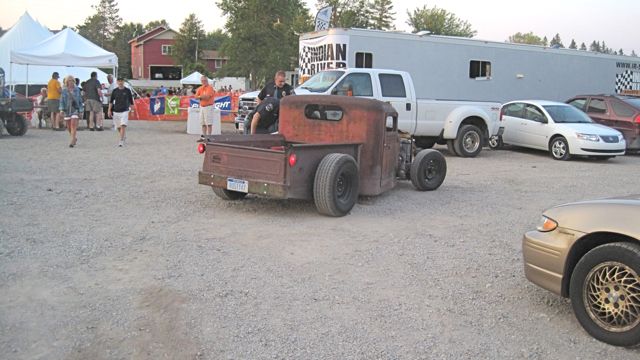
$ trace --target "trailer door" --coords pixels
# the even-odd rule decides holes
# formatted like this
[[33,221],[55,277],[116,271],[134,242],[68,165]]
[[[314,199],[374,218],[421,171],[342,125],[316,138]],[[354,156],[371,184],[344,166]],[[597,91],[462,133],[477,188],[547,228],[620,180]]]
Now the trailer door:
[[380,100],[390,103],[394,107],[398,114],[398,129],[414,134],[416,130],[416,113],[415,98],[411,88],[407,86],[401,74],[385,73],[379,73],[378,76],[381,91]]

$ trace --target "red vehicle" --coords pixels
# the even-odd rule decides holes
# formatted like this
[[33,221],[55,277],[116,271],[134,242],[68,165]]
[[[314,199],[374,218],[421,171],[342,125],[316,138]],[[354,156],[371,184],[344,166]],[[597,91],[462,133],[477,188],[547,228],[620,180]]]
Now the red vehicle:
[[566,102],[582,110],[589,115],[591,119],[598,123],[615,129],[621,132],[624,136],[629,151],[640,151],[640,97],[621,95],[579,95]]
[[204,154],[203,170],[199,172],[199,183],[212,187],[215,194],[226,200],[238,200],[244,198],[248,193],[282,199],[288,198],[313,200],[319,213],[331,216],[344,216],[353,208],[359,195],[375,196],[395,187],[397,180],[410,180],[419,191],[436,190],[442,183],[446,175],[446,162],[442,154],[432,149],[421,150],[414,158],[414,144],[412,139],[399,133],[397,112],[390,104],[376,100],[343,96],[310,95],[306,96],[288,96],[280,102],[279,134],[243,135],[238,134],[209,136],[206,143],[199,144],[199,152]]

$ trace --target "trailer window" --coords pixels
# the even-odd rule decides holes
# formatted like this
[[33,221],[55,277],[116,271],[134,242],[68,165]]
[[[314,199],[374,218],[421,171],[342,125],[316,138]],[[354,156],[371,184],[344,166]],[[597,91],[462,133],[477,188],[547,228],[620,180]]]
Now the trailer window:
[[357,52],[355,55],[356,60],[355,63],[355,67],[358,68],[371,68],[373,67],[372,60],[372,53]]
[[343,110],[339,106],[331,105],[310,104],[305,106],[305,116],[310,119],[318,120],[322,120],[337,121],[341,120],[343,115]]
[[469,73],[469,77],[473,79],[489,79],[491,76],[491,62],[475,60],[471,60],[470,63]]
[[404,83],[401,75],[397,74],[379,74],[379,78],[381,87],[382,97],[393,97],[406,98],[406,91]]

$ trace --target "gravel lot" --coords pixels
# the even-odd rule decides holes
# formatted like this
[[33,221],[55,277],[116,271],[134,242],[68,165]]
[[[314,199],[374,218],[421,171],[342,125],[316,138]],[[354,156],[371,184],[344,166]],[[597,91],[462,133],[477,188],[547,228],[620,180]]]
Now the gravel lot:
[[578,160],[567,162],[553,161],[546,153],[524,150],[485,151],[475,160],[452,157],[441,147],[450,168],[444,185],[436,192],[416,192],[407,181],[380,197],[362,198],[350,215],[338,219],[318,215],[312,203],[251,197],[239,202],[224,202],[196,181],[203,157],[195,152],[195,137],[184,134],[185,123],[132,122],[126,147],[118,149],[115,132],[79,132],[78,146],[70,150],[66,133],[32,129],[22,138],[0,137],[0,357],[4,359],[550,359],[638,359],[640,350],[617,348],[595,341],[582,330],[573,315],[568,301],[528,283],[523,276],[520,235],[534,227],[543,209],[564,202],[639,192],[640,156],[626,156],[607,161]]

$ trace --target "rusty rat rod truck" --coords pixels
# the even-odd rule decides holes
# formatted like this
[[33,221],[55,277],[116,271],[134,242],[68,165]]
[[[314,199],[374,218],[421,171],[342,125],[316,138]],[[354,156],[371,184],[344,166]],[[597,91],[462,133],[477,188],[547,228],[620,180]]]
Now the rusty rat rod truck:
[[401,136],[397,129],[398,114],[390,104],[376,100],[343,96],[308,95],[286,97],[280,103],[279,134],[255,135],[242,135],[238,134],[209,136],[206,142],[199,145],[198,151],[204,154],[203,170],[199,172],[199,183],[212,187],[216,195],[227,200],[240,200],[248,193],[277,198],[313,199],[319,213],[331,216],[344,216],[352,209],[359,195],[374,196],[393,188],[399,180],[410,180],[419,191],[436,190],[442,183],[446,175],[446,161],[442,154],[432,149],[423,150],[414,157],[413,139]]

